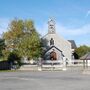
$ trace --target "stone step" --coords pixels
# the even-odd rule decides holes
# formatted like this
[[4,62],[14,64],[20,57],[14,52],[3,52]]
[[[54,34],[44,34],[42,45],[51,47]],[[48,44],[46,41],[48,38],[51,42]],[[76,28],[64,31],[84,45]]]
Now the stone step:
[[19,70],[38,70],[37,66],[35,65],[25,65],[21,66]]
[[48,65],[43,65],[42,67],[35,65],[25,65],[21,66],[19,70],[26,70],[39,71],[45,71],[52,70],[50,71],[55,70],[63,70],[63,67],[59,65],[52,65],[54,66]]

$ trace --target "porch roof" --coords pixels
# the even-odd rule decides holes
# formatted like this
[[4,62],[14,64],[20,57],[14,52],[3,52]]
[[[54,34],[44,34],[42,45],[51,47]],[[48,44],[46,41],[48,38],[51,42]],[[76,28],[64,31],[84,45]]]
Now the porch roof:
[[79,59],[83,60],[90,60],[90,52],[87,53]]

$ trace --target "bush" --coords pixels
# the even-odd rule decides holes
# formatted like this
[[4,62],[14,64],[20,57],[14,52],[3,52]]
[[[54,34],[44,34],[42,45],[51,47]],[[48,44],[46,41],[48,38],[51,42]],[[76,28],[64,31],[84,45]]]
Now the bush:
[[12,66],[11,67],[14,65],[16,65],[18,69],[21,65],[21,58],[17,53],[13,51],[13,52],[10,53],[8,57],[8,61]]

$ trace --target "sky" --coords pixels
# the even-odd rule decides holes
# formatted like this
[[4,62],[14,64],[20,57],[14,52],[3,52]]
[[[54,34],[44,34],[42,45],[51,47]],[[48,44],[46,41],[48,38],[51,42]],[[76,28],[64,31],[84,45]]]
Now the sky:
[[68,40],[75,40],[75,41],[77,45],[78,46],[82,45],[86,45],[90,46],[90,0],[0,0],[0,35],[4,32],[6,32],[9,24],[14,18],[23,19],[30,19],[34,21],[35,27],[39,33],[43,36],[43,35],[47,34],[48,30],[48,26],[47,21],[48,23],[49,18],[53,18],[55,20],[56,24],[56,30],[57,34],[63,37]]

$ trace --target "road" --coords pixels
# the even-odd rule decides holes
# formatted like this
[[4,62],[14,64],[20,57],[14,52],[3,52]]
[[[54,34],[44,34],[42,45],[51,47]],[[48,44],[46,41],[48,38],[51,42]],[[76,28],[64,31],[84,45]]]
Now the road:
[[40,71],[42,72],[36,71],[19,71],[15,72],[0,72],[0,90],[90,90],[90,75],[85,75],[81,73],[83,72],[76,71],[78,72],[74,71]]

